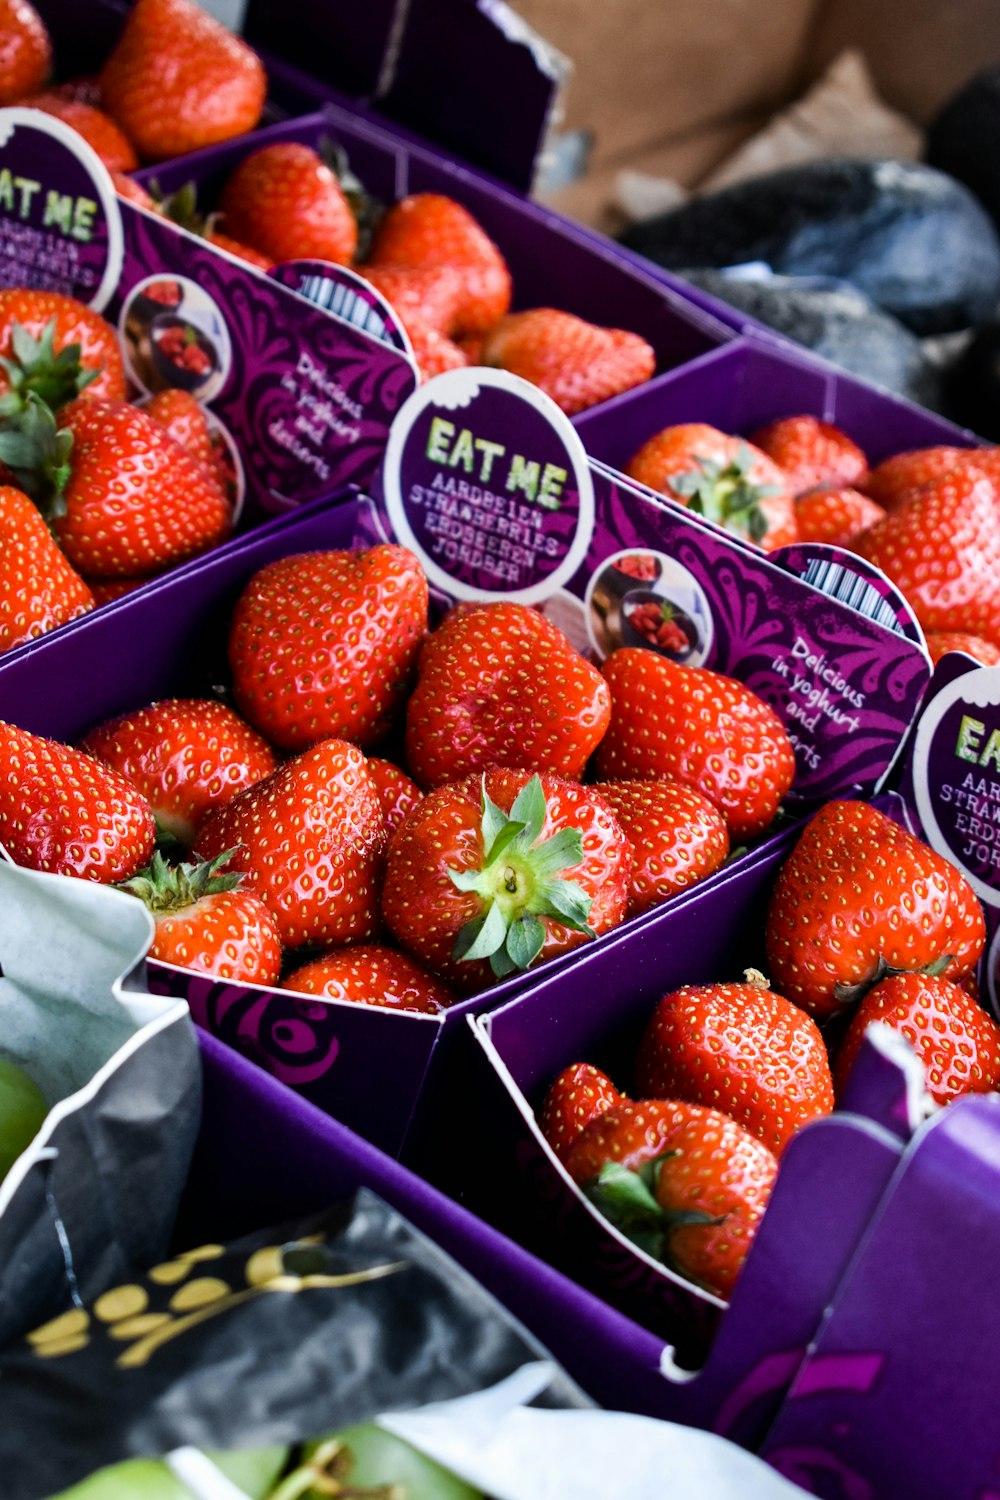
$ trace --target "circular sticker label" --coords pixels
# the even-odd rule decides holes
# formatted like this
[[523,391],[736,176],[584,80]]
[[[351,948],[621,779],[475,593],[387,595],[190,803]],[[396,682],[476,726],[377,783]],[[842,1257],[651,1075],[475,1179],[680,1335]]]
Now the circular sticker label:
[[854,609],[864,616],[926,649],[923,634],[909,603],[888,577],[872,563],[832,545],[817,543],[794,543],[779,550],[771,559],[800,579]]
[[1000,667],[981,667],[962,674],[942,688],[926,707],[918,723],[913,752],[913,780],[916,809],[928,842],[956,865],[985,904],[1000,907]]
[[583,444],[565,414],[540,389],[505,371],[477,367],[450,371],[428,381],[409,397],[390,428],[383,473],[387,511],[397,538],[420,557],[431,583],[454,597],[465,599],[509,598],[525,603],[538,603],[570,580],[584,559],[593,533],[594,503],[592,477]]
[[11,106],[0,111],[0,286],[37,288],[59,292],[73,297],[99,311],[106,305],[119,282],[123,258],[123,235],[117,197],[110,174],[91,147],[65,123],[38,110]]
[[318,307],[345,320],[377,340],[401,351],[412,359],[413,351],[409,339],[392,306],[373,285],[349,269],[325,261],[298,259],[278,264],[267,273],[282,285],[296,292]]

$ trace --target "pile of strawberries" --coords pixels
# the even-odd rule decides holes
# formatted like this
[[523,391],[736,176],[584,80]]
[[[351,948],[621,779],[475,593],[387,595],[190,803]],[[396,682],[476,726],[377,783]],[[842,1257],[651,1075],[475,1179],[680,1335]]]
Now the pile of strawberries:
[[8,773],[0,793],[0,842],[23,865],[122,885],[145,897],[160,921],[153,956],[224,977],[291,987],[367,1003],[429,1010],[563,953],[718,870],[734,843],[757,838],[771,826],[796,768],[788,735],[772,710],[739,682],[706,670],[684,668],[645,649],[622,648],[596,669],[540,612],[518,603],[461,604],[429,632],[427,579],[412,552],[388,543],[362,551],[311,552],[277,559],[250,579],[234,611],[230,631],[231,702],[191,699],[156,702],[91,731],[76,749],[3,725],[0,754]]
[[934,662],[949,649],[962,649],[987,665],[1000,660],[1000,450],[990,447],[962,448],[939,446],[895,455],[872,467],[858,444],[835,426],[809,415],[795,415],[772,422],[743,440],[702,423],[677,424],[654,434],[628,462],[626,474],[759,544],[766,551],[798,541],[837,544],[876,564],[899,587],[922,626]]
[[662,997],[651,1014],[633,1065],[634,1099],[626,1099],[605,1073],[589,1063],[572,1064],[552,1084],[538,1114],[541,1130],[575,1183],[636,1243],[679,1273],[722,1296],[729,1296],[766,1207],[782,1151],[803,1126],[832,1110],[835,1097],[846,1088],[867,1027],[877,1021],[903,1035],[924,1067],[927,1093],[940,1106],[962,1094],[1000,1089],[1000,1028],[974,998],[974,971],[985,944],[985,924],[978,898],[956,868],[866,802],[830,802],[811,820],[778,875],[766,917],[765,942],[770,980],[749,968],[744,981],[682,987]]

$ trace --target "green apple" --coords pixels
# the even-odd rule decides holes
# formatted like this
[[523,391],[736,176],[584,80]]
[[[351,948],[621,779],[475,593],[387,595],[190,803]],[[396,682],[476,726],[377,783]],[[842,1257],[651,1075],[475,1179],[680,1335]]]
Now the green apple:
[[0,1182],[4,1178],[14,1163],[34,1138],[44,1121],[48,1112],[45,1100],[37,1086],[23,1069],[0,1056]]
[[[192,1500],[191,1491],[161,1460],[129,1460],[102,1470],[51,1500]],[[285,1465],[288,1449],[278,1447],[243,1452],[211,1453],[207,1456],[228,1478],[252,1500],[266,1500]]]

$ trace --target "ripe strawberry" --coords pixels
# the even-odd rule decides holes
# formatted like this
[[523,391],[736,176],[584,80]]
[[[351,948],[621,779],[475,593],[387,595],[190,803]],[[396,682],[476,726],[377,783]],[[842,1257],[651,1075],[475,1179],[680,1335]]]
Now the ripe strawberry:
[[803,414],[775,420],[751,434],[752,443],[771,458],[786,475],[793,494],[798,495],[817,486],[848,487],[859,485],[868,472],[867,458],[861,448],[839,428],[812,415]]
[[121,172],[112,172],[112,178],[116,191],[120,197],[124,198],[138,206],[153,212],[159,211],[156,201],[143,185]]
[[299,968],[282,982],[282,990],[389,1009],[436,1015],[453,1003],[455,996],[441,981],[425,971],[408,954],[381,944],[361,945],[334,950]]
[[229,857],[228,851],[207,862],[170,867],[157,849],[149,866],[121,886],[143,901],[154,917],[155,929],[148,956],[160,961],[233,982],[272,985],[278,980],[281,966],[281,946],[276,923],[264,903],[240,886],[244,877],[234,872],[219,873]]
[[23,100],[24,106],[38,109],[62,121],[76,131],[96,153],[110,172],[128,173],[138,167],[139,161],[130,140],[110,116],[98,107],[79,100],[68,99],[54,92],[44,92]]
[[936,665],[948,651],[961,651],[972,656],[983,665],[991,665],[1000,664],[1000,647],[982,638],[967,633],[955,631],[927,631],[925,637],[932,664]]
[[650,437],[624,468],[626,475],[770,551],[797,539],[794,502],[786,476],[768,456],[744,440],[730,436],[704,423],[673,424]]
[[625,914],[632,850],[610,810],[596,792],[553,776],[499,768],[433,790],[405,819],[390,842],[382,904],[384,921],[397,940],[426,966],[460,990],[468,993],[565,951],[619,923]]
[[795,776],[794,750],[782,724],[772,709],[739,681],[705,669],[682,666],[643,648],[622,648],[608,655],[601,669],[612,691],[611,723],[596,751],[595,764],[600,780],[679,781],[696,788],[722,813],[733,840],[755,837],[769,827]]
[[868,1025],[879,1021],[903,1035],[923,1064],[928,1094],[941,1106],[964,1093],[985,1093],[1000,1090],[1000,1027],[961,987],[943,978],[914,973],[891,976],[873,987],[862,1000],[837,1054],[835,1073],[838,1093],[844,1088]]
[[[102,316],[72,298],[53,291],[11,288],[0,291],[0,392],[5,393],[0,406],[0,415],[7,416],[23,407],[28,393],[33,392],[54,410],[86,388],[88,395],[123,400],[127,392],[124,368],[116,331]],[[68,352],[77,345],[75,356]]]
[[262,64],[252,49],[191,0],[139,0],[131,9],[118,42],[100,74],[102,104],[126,132],[144,160],[158,161],[218,143],[254,128],[264,107],[267,83]]
[[597,326],[573,315],[550,308],[537,308],[507,315],[485,336],[479,361],[485,366],[503,368],[539,386],[570,417],[647,381],[655,372],[655,353],[643,337],[627,330]]
[[405,326],[421,381],[426,381],[449,370],[468,367],[468,359],[457,343],[417,319],[411,318]]
[[413,781],[398,767],[389,761],[376,757],[368,757],[366,763],[368,774],[376,789],[381,807],[387,835],[391,836],[409,812],[421,799],[423,794]]
[[542,1134],[560,1160],[565,1161],[570,1149],[584,1128],[607,1110],[624,1102],[624,1098],[606,1074],[589,1063],[578,1063],[563,1070],[550,1087],[538,1112],[538,1122]]
[[800,495],[794,503],[799,539],[804,542],[820,543],[848,547],[861,533],[881,520],[886,514],[882,507],[859,491],[851,488],[818,488]]
[[345,265],[351,264],[357,247],[358,223],[336,176],[317,151],[303,143],[291,141],[267,145],[245,157],[228,178],[219,203],[224,232],[275,262],[313,258]]
[[469,212],[450,197],[433,193],[420,193],[404,198],[390,208],[376,231],[364,273],[369,276],[369,267],[451,268],[460,279],[461,293],[448,324],[438,330],[451,336],[486,333],[508,310],[511,299],[511,277],[501,252]]
[[188,847],[208,814],[272,772],[278,763],[270,746],[228,706],[216,700],[165,699],[93,728],[82,741],[80,748],[116,769],[139,789],[151,804],[160,830]]
[[407,707],[406,760],[417,783],[430,788],[497,764],[550,772],[568,779],[578,778],[608,725],[611,695],[598,670],[581,656],[557,627],[530,606],[512,602],[497,602],[450,614],[431,637],[420,657],[418,680]]
[[155,836],[155,820],[146,800],[125,778],[82,752],[0,722],[0,759],[5,771],[0,783],[0,840],[15,863],[34,869],[110,883],[130,878],[150,858]]
[[995,486],[987,476],[969,465],[929,482],[900,502],[890,514],[855,540],[851,549],[883,570],[905,596],[924,630],[960,631],[982,637],[1000,646],[1000,501]]
[[385,836],[380,804],[360,750],[338,739],[326,739],[243,791],[208,817],[198,832],[195,851],[205,859],[235,848],[230,865],[247,873],[246,888],[258,895],[275,917],[282,942],[288,948],[310,943],[331,945],[372,938],[379,929],[378,896],[384,858]]
[[89,587],[63,556],[35,505],[19,490],[10,486],[0,486],[0,653],[53,629],[92,609],[95,602]]
[[463,292],[463,275],[455,266],[439,263],[413,266],[384,264],[363,266],[359,271],[391,304],[404,326],[409,330],[411,322],[449,336],[458,322]]
[[644,1250],[679,1273],[725,1298],[731,1294],[768,1201],[778,1167],[769,1149],[722,1112],[693,1104],[659,1099],[620,1104],[604,1112],[581,1132],[566,1158],[566,1169],[605,1215]]
[[612,809],[634,849],[628,912],[629,917],[641,913],[714,872],[727,858],[730,845],[726,823],[717,808],[695,788],[673,781],[599,782],[597,789]]
[[45,23],[29,0],[0,0],[0,105],[14,104],[43,87],[48,78],[52,64],[52,46]]
[[426,578],[416,556],[403,547],[387,544],[360,551],[313,552],[281,558],[263,568],[247,584],[234,610],[228,643],[235,701],[247,719],[283,749],[299,749],[332,735],[368,747],[385,735],[403,706],[427,623],[428,592]]
[[85,579],[97,606],[120,598],[160,576],[157,572],[144,577],[109,579]]
[[145,405],[146,412],[162,424],[174,440],[191,455],[211,468],[214,464],[215,454],[210,431],[204,409],[192,394],[178,388],[169,388],[154,395]]
[[217,225],[207,223],[201,235],[207,242],[220,249],[253,266],[266,271],[270,269],[274,263],[273,257],[262,253],[221,230]]
[[967,460],[969,450],[944,445],[910,451],[894,455],[884,460],[873,469],[860,486],[869,496],[890,511],[912,491],[953,471]]
[[745,982],[685,986],[664,996],[658,1003],[640,1043],[636,1061],[636,1086],[643,1096],[678,1099],[719,1109],[735,1120],[778,1156],[794,1133],[811,1120],[831,1112],[835,1100],[826,1046],[814,1020],[790,1001],[770,990],[764,977],[750,970]]
[[973,969],[985,943],[983,912],[971,888],[955,867],[877,809],[859,801],[837,801],[827,804],[810,822],[777,877],[765,926],[767,961],[772,981],[781,993],[819,1018],[832,1015],[891,970],[916,971],[947,961],[941,972],[953,980]]

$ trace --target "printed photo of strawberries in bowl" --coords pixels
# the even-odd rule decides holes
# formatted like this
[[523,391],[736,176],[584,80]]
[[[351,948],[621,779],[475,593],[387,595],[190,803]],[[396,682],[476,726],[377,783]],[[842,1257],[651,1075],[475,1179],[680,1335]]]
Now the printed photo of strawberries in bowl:
[[131,313],[149,323],[163,311],[176,311],[181,305],[183,298],[183,290],[179,281],[172,278],[161,278],[151,280],[136,293],[131,302]]
[[163,313],[154,318],[151,326],[152,362],[166,384],[193,392],[204,385],[217,368],[216,351],[208,337],[190,323],[170,313]]
[[622,600],[621,615],[621,633],[624,646],[650,647],[673,660],[682,662],[688,659],[699,644],[697,626],[690,616],[669,600],[648,590],[633,590]]

